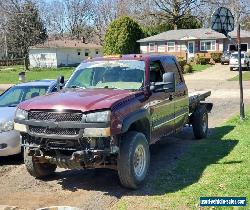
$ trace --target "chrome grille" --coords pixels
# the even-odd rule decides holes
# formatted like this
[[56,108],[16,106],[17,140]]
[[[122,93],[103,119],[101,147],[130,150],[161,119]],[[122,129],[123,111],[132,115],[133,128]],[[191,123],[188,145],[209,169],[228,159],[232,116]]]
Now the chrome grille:
[[32,111],[28,113],[28,119],[31,120],[42,120],[40,121],[52,120],[56,122],[71,121],[76,122],[80,122],[82,119],[82,113],[64,112],[60,113],[56,112],[48,112],[36,111]]
[[37,135],[42,134],[50,135],[67,136],[74,136],[79,134],[80,129],[74,128],[54,128],[56,129],[52,128],[40,127],[34,126],[29,126],[29,130],[31,134],[39,134]]

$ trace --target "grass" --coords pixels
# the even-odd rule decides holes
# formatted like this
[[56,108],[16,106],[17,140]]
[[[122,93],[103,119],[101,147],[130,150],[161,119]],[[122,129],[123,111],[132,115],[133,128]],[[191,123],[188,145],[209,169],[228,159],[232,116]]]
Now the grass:
[[[28,81],[44,79],[56,79],[58,76],[63,75],[64,75],[66,79],[68,79],[72,73],[72,71],[75,69],[72,67],[62,67],[60,68],[33,68],[32,70],[26,71],[26,80]],[[10,66],[12,67],[8,67],[0,68],[0,84],[14,84],[18,83],[18,73],[19,73],[25,70],[24,69],[23,66]]]
[[[250,72],[244,72],[243,75],[242,79],[244,80],[242,81],[250,81]],[[238,81],[239,80],[239,76],[238,75],[234,77],[230,79],[228,80],[230,81]]]
[[192,65],[193,72],[199,72],[204,70],[212,66],[213,65],[207,64],[203,65],[199,64],[196,64]]
[[[193,145],[191,149],[180,158],[172,169],[161,171],[155,181],[149,185],[152,185],[150,195],[144,196],[131,196],[123,197],[117,204],[117,209],[200,209],[199,204],[199,199],[202,195],[203,197],[216,196],[230,196],[247,197],[248,207],[249,210],[250,189],[249,191],[250,181],[250,143],[249,139],[250,133],[250,112],[247,112],[247,119],[242,123],[237,116],[223,125],[214,129],[214,134],[208,139],[199,141]],[[239,209],[241,208],[223,207],[218,207],[214,208],[203,208],[206,209]]]

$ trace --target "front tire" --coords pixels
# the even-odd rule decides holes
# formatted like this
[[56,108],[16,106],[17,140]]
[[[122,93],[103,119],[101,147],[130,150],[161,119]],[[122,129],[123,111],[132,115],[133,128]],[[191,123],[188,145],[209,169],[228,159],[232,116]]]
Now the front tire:
[[119,178],[122,185],[127,188],[134,189],[138,189],[140,185],[144,182],[147,174],[150,162],[150,155],[148,142],[144,134],[134,131],[129,131],[123,135],[120,146],[120,153],[118,159],[117,165]]
[[205,106],[200,106],[193,114],[192,118],[192,122],[193,132],[196,139],[201,139],[207,137],[208,129],[208,114],[207,110]]
[[53,164],[45,163],[43,163],[35,162],[33,156],[29,156],[28,153],[28,148],[24,148],[24,161],[26,168],[30,175],[34,176],[32,177],[40,178],[40,179],[48,176],[54,173],[56,169],[57,166]]
[[230,67],[230,71],[233,71],[233,67]]

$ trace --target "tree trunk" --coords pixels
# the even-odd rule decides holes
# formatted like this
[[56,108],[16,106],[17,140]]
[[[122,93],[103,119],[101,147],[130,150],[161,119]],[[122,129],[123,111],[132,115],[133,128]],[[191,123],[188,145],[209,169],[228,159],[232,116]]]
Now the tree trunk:
[[178,28],[177,24],[176,23],[172,24],[174,25],[174,30],[177,30]]
[[28,53],[25,53],[24,66],[25,64],[25,70],[29,70],[29,58]]

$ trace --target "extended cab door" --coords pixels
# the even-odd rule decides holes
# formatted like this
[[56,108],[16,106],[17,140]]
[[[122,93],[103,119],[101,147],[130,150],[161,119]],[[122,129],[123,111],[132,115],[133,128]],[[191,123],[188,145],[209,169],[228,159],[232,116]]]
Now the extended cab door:
[[[151,119],[151,142],[149,143],[153,143],[156,141],[161,137],[165,135],[167,135],[174,131],[174,102],[172,101],[171,94],[163,91],[161,92],[156,92],[152,91],[152,94],[149,99],[148,106],[150,107]],[[151,84],[157,82],[162,82],[163,80],[164,69],[161,60],[151,60],[150,63],[150,67],[149,71],[150,75],[149,74]]]
[[174,57],[169,56],[164,59],[164,61],[163,65],[165,69],[166,72],[174,72],[176,76],[176,90],[172,95],[172,101],[174,104],[174,128],[176,132],[177,132],[182,129],[185,124],[186,124],[189,112],[189,101],[188,92],[182,73],[181,68]]

